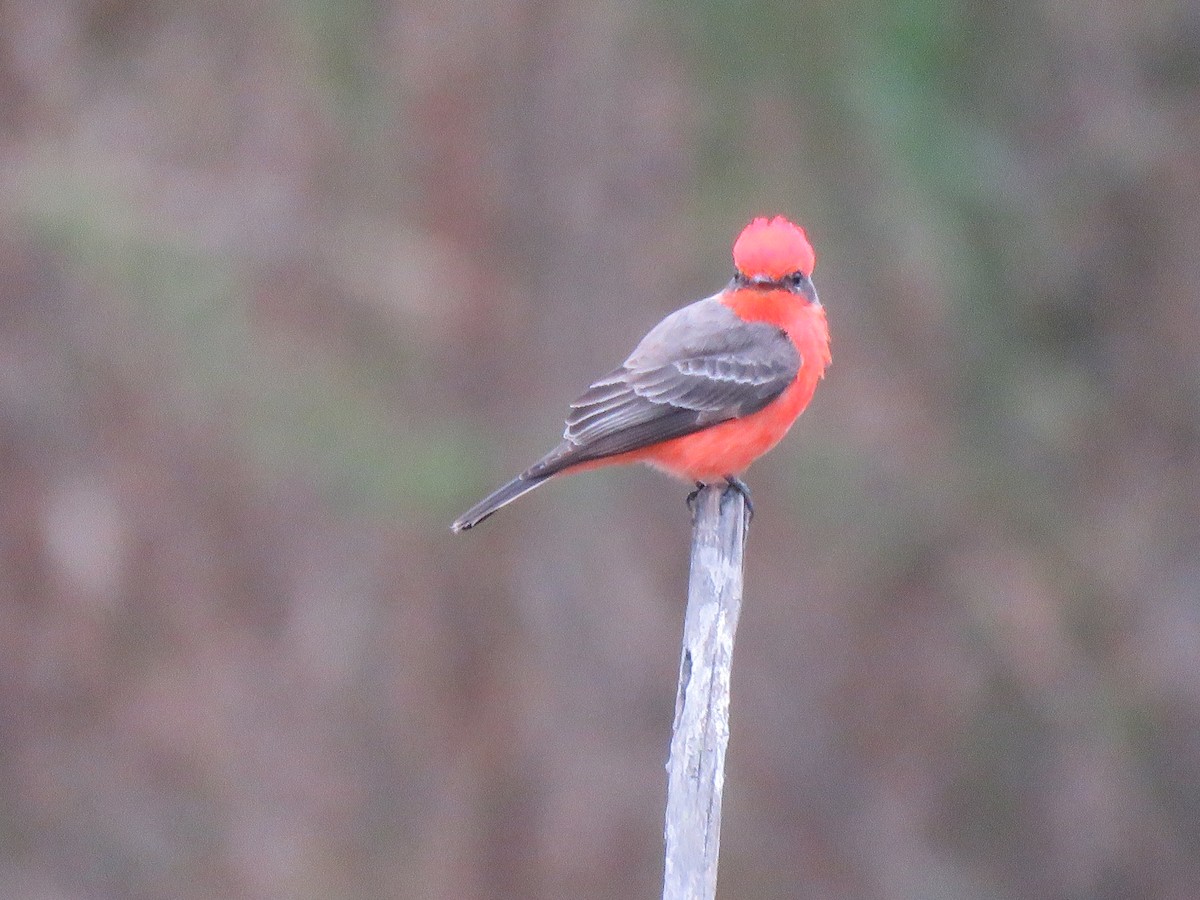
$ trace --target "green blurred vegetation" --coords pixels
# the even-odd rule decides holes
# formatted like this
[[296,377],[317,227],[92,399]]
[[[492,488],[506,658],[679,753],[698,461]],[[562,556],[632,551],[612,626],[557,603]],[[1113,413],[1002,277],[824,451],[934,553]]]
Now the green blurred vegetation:
[[[225,249],[202,249],[185,227],[171,234],[138,208],[129,187],[102,170],[72,168],[70,161],[50,157],[26,169],[19,212],[35,237],[58,254],[74,276],[114,304],[109,336],[123,342],[121,364],[131,367],[152,359],[159,385],[174,403],[198,409],[238,443],[241,453],[264,473],[307,472],[329,501],[349,513],[395,516],[432,509],[444,516],[451,507],[445,499],[465,496],[455,487],[470,465],[459,426],[449,422],[408,422],[389,408],[378,386],[389,378],[378,358],[310,351],[294,338],[272,332],[272,322],[256,315],[251,260]],[[391,371],[405,371],[404,357],[418,351],[389,341],[387,364]]]

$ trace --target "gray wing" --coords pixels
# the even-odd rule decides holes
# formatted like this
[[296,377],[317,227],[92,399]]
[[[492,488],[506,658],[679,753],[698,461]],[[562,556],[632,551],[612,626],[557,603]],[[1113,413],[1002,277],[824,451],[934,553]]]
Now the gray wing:
[[531,476],[547,475],[572,465],[635,450],[758,411],[780,395],[795,378],[801,366],[801,355],[783,329],[768,324],[746,322],[714,298],[707,298],[669,315],[646,336],[622,366],[593,384],[574,404],[566,423],[563,443],[525,473]]

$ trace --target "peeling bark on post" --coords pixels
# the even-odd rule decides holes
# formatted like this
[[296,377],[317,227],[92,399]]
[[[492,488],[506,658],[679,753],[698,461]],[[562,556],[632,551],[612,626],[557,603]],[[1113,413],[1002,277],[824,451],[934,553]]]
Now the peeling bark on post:
[[665,831],[664,900],[712,900],[716,891],[725,754],[729,736],[730,678],[734,640],[742,599],[746,509],[743,494],[719,484],[703,488],[696,497],[689,584],[674,726],[668,764],[668,790]]

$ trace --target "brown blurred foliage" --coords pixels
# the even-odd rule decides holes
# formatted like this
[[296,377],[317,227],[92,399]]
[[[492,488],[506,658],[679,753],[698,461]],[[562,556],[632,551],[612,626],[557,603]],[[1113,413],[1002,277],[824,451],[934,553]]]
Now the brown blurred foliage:
[[1066,0],[640,4],[598,2],[4,0],[0,23],[0,896],[28,898],[628,898],[659,894],[663,795],[689,532],[682,487],[641,470],[554,482],[465,537],[448,534],[451,516],[555,441],[566,402],[663,314],[724,284],[731,240],[751,214],[784,212],[809,226],[835,342],[830,376],[788,441],[748,475],[757,500],[738,653],[721,872],[722,896],[745,898],[1190,898],[1200,895],[1200,20],[1195,3]]

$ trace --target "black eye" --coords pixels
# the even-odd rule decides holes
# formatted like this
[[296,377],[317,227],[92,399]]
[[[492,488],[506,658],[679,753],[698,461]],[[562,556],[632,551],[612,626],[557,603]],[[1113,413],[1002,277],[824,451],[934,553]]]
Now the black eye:
[[801,272],[796,272],[789,275],[784,279],[789,286],[796,288],[800,287],[805,281],[805,275]]

